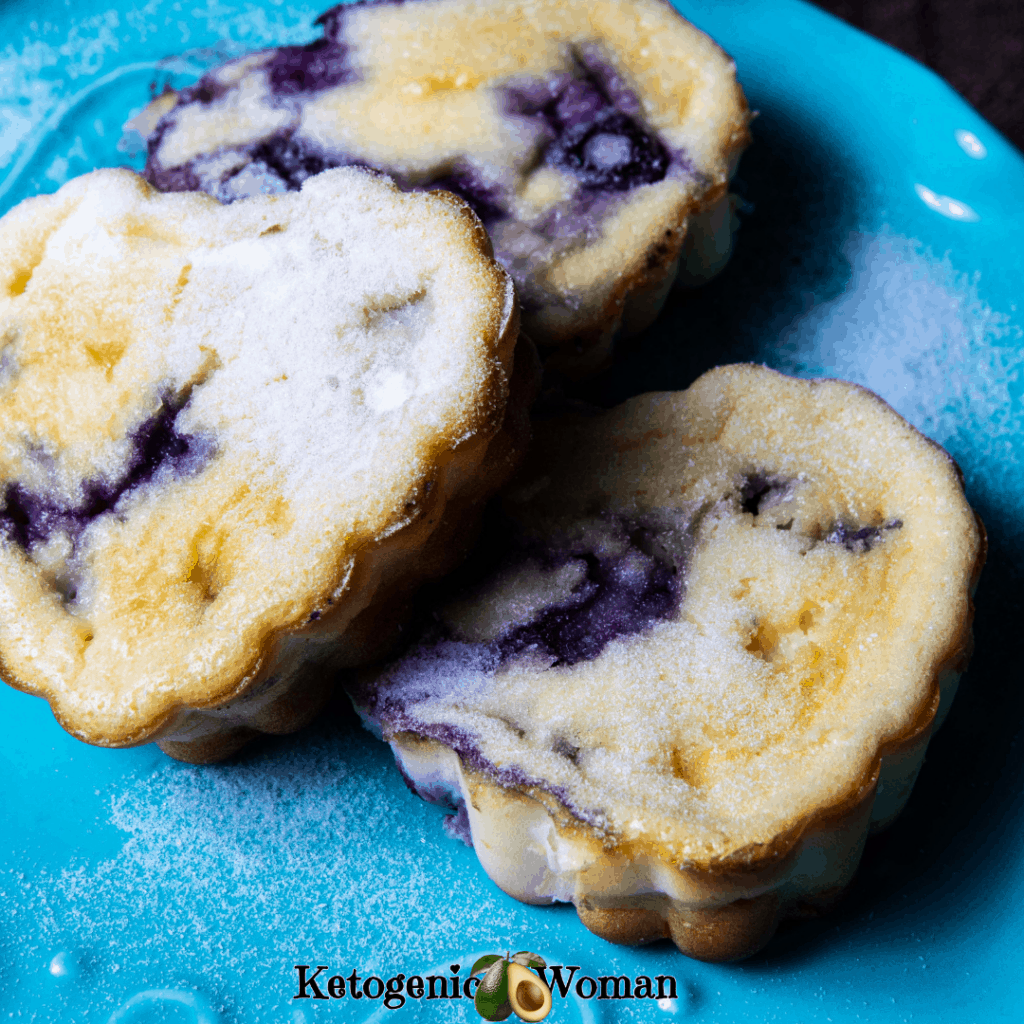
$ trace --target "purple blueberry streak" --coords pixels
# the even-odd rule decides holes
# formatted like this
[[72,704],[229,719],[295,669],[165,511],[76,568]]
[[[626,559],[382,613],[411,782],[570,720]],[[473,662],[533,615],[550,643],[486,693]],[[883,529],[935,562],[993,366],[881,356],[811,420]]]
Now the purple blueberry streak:
[[[540,160],[573,175],[582,186],[569,209],[558,208],[540,230],[546,237],[557,238],[589,229],[595,200],[664,179],[672,160],[666,148],[637,121],[642,104],[598,52],[583,48],[574,53],[575,69],[540,78],[520,80],[498,90],[506,116],[527,119],[541,143]],[[218,170],[214,156],[229,156],[230,150],[206,152],[178,167],[165,167],[157,157],[167,132],[188,132],[188,107],[205,106],[220,100],[230,88],[215,71],[180,93],[177,105],[156,127],[148,140],[147,179],[163,191],[203,190],[225,203],[257,193],[298,190],[307,179],[333,167],[366,164],[348,154],[324,148],[296,134],[293,126],[237,149],[238,160],[227,173]],[[383,6],[396,0],[365,0],[360,4],[343,4],[331,9],[317,20],[325,35],[311,44],[269,50],[259,72],[266,76],[268,102],[300,112],[307,99],[319,92],[359,81],[360,71],[351,64],[344,23],[355,6]],[[401,186],[418,190],[445,189],[463,197],[487,226],[509,217],[509,203],[501,188],[483,184],[467,165],[459,165],[425,182],[403,183],[393,167],[377,166],[373,168],[391,174]]]
[[4,489],[4,508],[0,513],[0,531],[26,549],[38,542],[45,542],[53,533],[63,530],[76,537],[92,520],[112,511],[125,493],[150,482],[158,472],[170,472],[177,476],[192,476],[200,471],[214,454],[215,446],[210,436],[181,434],[175,428],[175,419],[186,402],[166,399],[158,413],[143,423],[131,434],[132,452],[124,473],[115,481],[109,482],[98,478],[83,483],[83,501],[72,506],[29,491],[17,482],[9,482]]
[[504,107],[509,114],[540,122],[550,140],[544,158],[547,163],[574,175],[586,189],[608,192],[626,191],[636,186],[660,181],[666,176],[670,162],[669,154],[659,140],[643,129],[635,118],[640,106],[635,96],[627,90],[615,72],[594,58],[577,55],[584,77],[558,76],[550,80],[520,82],[504,90]]
[[303,46],[282,47],[276,50],[266,68],[271,92],[280,97],[286,97],[317,92],[343,84],[348,84],[359,80],[358,72],[347,63],[348,47],[325,38]]
[[569,666],[598,657],[612,640],[648,630],[658,621],[669,618],[679,606],[680,580],[674,569],[633,548],[628,555],[615,558],[601,557],[591,552],[575,552],[572,557],[582,558],[586,565],[586,578],[577,591],[583,599],[567,608],[549,607],[533,622],[514,628],[495,643],[501,660],[508,661],[527,651],[537,651],[553,657],[555,665]]
[[880,527],[859,527],[838,523],[828,534],[825,538],[826,543],[840,544],[849,551],[856,553],[864,553],[870,551],[879,543],[884,540],[886,532],[902,528],[903,524],[902,520],[897,519]]
[[761,472],[747,474],[740,487],[741,511],[755,516],[789,498],[793,492],[794,482],[788,479]]

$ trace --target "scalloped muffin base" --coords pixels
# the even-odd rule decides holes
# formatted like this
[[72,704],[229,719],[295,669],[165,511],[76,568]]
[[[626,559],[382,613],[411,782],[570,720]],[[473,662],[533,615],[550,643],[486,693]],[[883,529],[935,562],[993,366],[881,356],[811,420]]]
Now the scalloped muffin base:
[[454,809],[447,828],[472,843],[485,870],[504,891],[528,903],[572,902],[585,926],[613,942],[637,944],[669,937],[687,955],[713,961],[745,957],[767,943],[782,918],[820,912],[836,900],[855,872],[868,833],[891,822],[908,800],[930,737],[949,707],[971,651],[972,599],[985,555],[984,529],[966,501],[956,463],[873,394],[845,382],[795,380],[761,367],[737,366],[710,371],[684,393],[643,395],[612,410],[542,420],[525,466],[506,492],[492,535],[500,539],[436,609],[431,628],[403,658],[353,681],[351,698],[369,726],[390,742],[403,776],[417,794]]

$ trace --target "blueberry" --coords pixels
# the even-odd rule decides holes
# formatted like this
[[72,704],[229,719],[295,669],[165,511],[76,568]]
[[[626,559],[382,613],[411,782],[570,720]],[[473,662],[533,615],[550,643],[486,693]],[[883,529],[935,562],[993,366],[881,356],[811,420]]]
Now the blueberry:
[[140,425],[131,436],[132,452],[125,473],[112,483],[99,479],[83,482],[84,500],[76,506],[69,506],[29,492],[17,483],[9,483],[4,491],[5,508],[0,513],[0,529],[24,548],[47,538],[62,528],[73,534],[80,532],[89,522],[113,509],[124,493],[151,480],[160,469],[169,468],[178,475],[187,476],[199,472],[213,454],[214,446],[210,438],[202,435],[182,435],[174,427],[175,418],[187,400],[166,400],[157,415]]
[[289,190],[298,190],[305,180],[327,169],[342,165],[347,162],[343,160],[329,160],[289,134],[279,134],[271,137],[256,147],[252,153],[252,162],[261,163],[283,181]]
[[609,108],[598,112],[592,120],[579,122],[566,128],[550,147],[547,156],[549,163],[572,172],[587,188],[611,191],[625,191],[638,185],[657,182],[665,177],[669,162],[668,154],[659,141],[648,134],[630,117],[617,110]]
[[825,538],[827,543],[840,544],[849,551],[856,553],[864,553],[871,550],[877,543],[884,539],[884,532],[902,528],[903,524],[902,520],[896,519],[881,527],[865,527],[857,528],[847,526],[841,523],[836,525]]
[[195,84],[180,91],[177,102],[179,106],[187,104],[196,103],[207,105],[222,96],[229,91],[229,87],[222,84],[210,75],[205,75]]
[[[598,657],[612,640],[647,630],[656,622],[671,617],[679,606],[683,588],[682,577],[648,541],[660,531],[658,523],[642,525],[620,516],[608,515],[598,533],[573,541],[525,539],[513,523],[497,516],[480,548],[479,562],[465,566],[453,594],[471,593],[485,580],[525,562],[533,562],[553,571],[571,562],[581,562],[586,575],[574,589],[570,603],[546,607],[529,622],[513,627],[489,645],[496,666],[532,649],[549,655],[556,664],[568,666]],[[426,638],[428,644],[452,639],[445,626],[438,624],[440,632]],[[597,553],[605,548],[606,533],[616,538],[613,555]]]
[[288,96],[319,91],[344,83],[354,81],[358,76],[356,71],[346,63],[347,47],[322,38],[305,46],[280,47],[266,67],[271,91],[278,95]]
[[590,80],[573,80],[567,85],[553,105],[551,115],[562,131],[582,125],[591,125],[601,113],[610,107],[609,102],[598,87]]
[[633,187],[663,180],[669,165],[669,156],[661,142],[645,131],[631,114],[623,110],[624,105],[631,111],[639,107],[635,97],[625,89],[609,69],[588,68],[583,77],[566,81],[562,78],[533,82],[520,82],[504,91],[504,107],[509,114],[534,118],[545,127],[551,140],[544,157],[548,163],[572,173],[587,189],[608,191],[625,191]]
[[680,597],[680,580],[670,567],[657,560],[634,551],[622,557],[602,558],[592,553],[573,553],[578,557],[582,554],[587,564],[587,579],[580,588],[587,594],[581,603],[572,607],[547,609],[533,622],[516,628],[496,642],[503,661],[531,648],[543,650],[555,658],[555,664],[568,666],[598,657],[608,644],[619,637],[631,635],[648,629],[657,621],[670,617],[678,606]]

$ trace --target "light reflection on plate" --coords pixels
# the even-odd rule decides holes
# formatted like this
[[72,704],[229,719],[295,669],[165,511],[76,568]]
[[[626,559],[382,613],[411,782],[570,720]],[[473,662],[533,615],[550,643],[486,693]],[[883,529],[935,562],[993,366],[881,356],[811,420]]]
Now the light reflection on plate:
[[980,221],[979,215],[967,204],[946,195],[941,195],[924,185],[916,183],[914,187],[915,192],[928,208],[952,220],[968,223]]

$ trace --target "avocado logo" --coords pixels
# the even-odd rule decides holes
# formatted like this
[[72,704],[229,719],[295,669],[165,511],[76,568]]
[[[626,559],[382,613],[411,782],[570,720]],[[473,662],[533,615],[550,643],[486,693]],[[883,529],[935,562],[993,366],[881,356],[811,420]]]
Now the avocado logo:
[[543,978],[534,972],[547,966],[543,958],[532,952],[522,951],[510,956],[486,955],[477,960],[470,972],[471,976],[484,972],[475,996],[475,1008],[486,1021],[504,1021],[514,1011],[524,1022],[539,1022],[547,1016],[552,1006],[551,992]]

